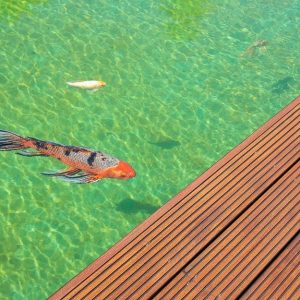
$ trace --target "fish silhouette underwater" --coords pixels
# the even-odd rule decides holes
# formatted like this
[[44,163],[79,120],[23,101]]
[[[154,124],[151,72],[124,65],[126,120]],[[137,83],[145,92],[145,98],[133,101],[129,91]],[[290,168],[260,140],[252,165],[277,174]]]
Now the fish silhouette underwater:
[[296,82],[294,78],[290,76],[288,76],[284,78],[277,81],[273,84],[271,88],[272,88],[272,93],[277,94],[281,94],[289,89],[293,83],[294,84]]
[[22,137],[14,133],[8,131],[0,130],[0,151],[4,151],[28,149],[32,149],[36,151],[22,150],[24,151],[17,152],[17,154],[29,157],[38,156],[49,156],[57,159],[69,167],[65,170],[51,173],[44,172],[42,175],[55,176],[65,181],[73,183],[90,183],[95,182],[104,178],[130,179],[136,176],[134,169],[127,163],[123,161],[102,152],[96,151],[86,148],[65,145],[47,141],[45,141],[30,137]]
[[117,210],[126,214],[134,214],[139,212],[143,212],[149,214],[151,214],[156,211],[159,207],[154,205],[143,202],[138,201],[130,198],[126,198],[121,201],[121,202],[117,204],[116,208]]
[[67,82],[68,85],[72,87],[76,87],[78,88],[85,89],[89,90],[96,91],[100,88],[106,86],[106,83],[102,81],[94,80],[90,80],[88,81],[83,81]]
[[256,41],[250,46],[246,49],[242,55],[243,56],[247,55],[250,56],[254,55],[256,51],[256,50],[260,49],[265,52],[267,50],[266,46],[268,45],[268,42],[269,41],[261,39],[263,40],[258,40]]
[[155,142],[148,142],[153,145],[154,145],[163,149],[171,149],[179,146],[182,144],[178,141],[170,139],[165,139],[167,140],[162,140]]

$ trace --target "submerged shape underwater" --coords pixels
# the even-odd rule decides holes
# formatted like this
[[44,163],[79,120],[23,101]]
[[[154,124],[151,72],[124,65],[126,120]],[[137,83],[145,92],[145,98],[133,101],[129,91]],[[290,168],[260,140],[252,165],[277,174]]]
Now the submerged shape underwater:
[[[297,96],[300,88],[300,43],[298,31],[300,1],[296,0],[267,3],[241,0],[213,1],[206,0],[118,1],[27,0],[22,1],[1,1],[0,6],[0,116],[0,128],[25,136],[29,135],[49,141],[58,141],[66,145],[83,145],[88,148],[101,150],[132,164],[138,175],[130,181],[105,180],[89,185],[77,185],[50,179],[39,174],[44,171],[61,169],[61,162],[45,158],[29,159],[4,151],[0,153],[0,183],[0,299],[44,299],[64,284],[183,188]],[[67,86],[66,82],[88,82],[88,89],[96,90],[101,87],[100,80],[108,84],[94,93],[84,89]]]

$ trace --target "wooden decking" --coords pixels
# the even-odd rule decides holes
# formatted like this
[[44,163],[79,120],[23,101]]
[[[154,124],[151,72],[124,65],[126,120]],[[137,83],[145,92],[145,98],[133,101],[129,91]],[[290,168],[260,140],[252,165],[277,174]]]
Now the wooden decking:
[[300,299],[300,96],[270,120],[171,200],[143,223],[54,294],[49,299],[217,299]]

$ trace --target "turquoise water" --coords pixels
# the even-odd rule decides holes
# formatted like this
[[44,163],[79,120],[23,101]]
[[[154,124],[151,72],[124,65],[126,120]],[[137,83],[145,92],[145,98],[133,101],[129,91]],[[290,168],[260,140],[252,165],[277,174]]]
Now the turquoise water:
[[[300,42],[299,38],[300,0],[274,1],[229,0],[225,1],[176,0],[146,1],[79,1],[55,0],[17,1],[0,1],[0,128],[24,135],[71,145],[83,146],[103,151],[128,162],[136,169],[137,177],[129,181],[107,180],[87,185],[74,185],[40,175],[43,171],[63,169],[62,164],[50,158],[28,158],[15,155],[11,152],[0,152],[0,299],[44,299],[119,240],[221,157],[292,100],[300,93]],[[107,82],[107,86],[95,93],[68,87],[65,81],[98,79]],[[258,40],[267,40],[267,47],[254,48],[252,55],[244,51]]]

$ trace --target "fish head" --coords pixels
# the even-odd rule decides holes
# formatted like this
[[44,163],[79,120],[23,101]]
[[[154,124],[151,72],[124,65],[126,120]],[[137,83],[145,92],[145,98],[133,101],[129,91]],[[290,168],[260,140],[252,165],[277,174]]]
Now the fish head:
[[109,169],[107,175],[107,177],[112,178],[114,178],[126,180],[130,179],[136,176],[136,173],[134,169],[127,163],[123,161],[119,161],[118,165]]
[[106,82],[100,81],[98,81],[99,87],[103,87],[106,86]]
[[258,47],[262,47],[268,45],[268,41],[266,40],[257,40],[256,43],[257,48]]
[[261,45],[263,46],[267,46],[268,45],[268,41],[266,40],[262,40]]

